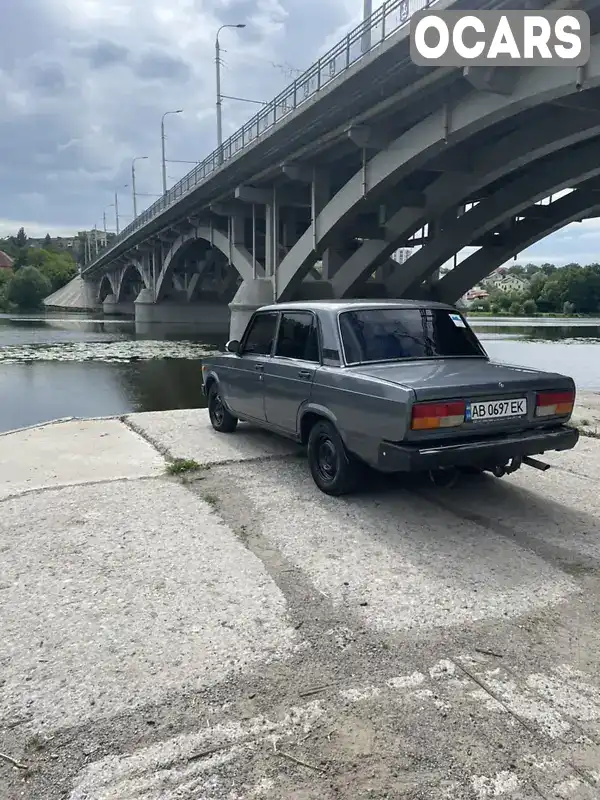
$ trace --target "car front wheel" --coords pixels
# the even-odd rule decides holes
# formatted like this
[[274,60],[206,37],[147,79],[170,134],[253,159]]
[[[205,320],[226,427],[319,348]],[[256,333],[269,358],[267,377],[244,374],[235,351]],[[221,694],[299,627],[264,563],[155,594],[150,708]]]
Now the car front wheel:
[[214,383],[209,390],[208,405],[209,415],[212,426],[217,432],[229,433],[234,432],[237,426],[238,419],[227,410],[222,400],[218,386]]
[[312,476],[316,484],[324,493],[334,496],[338,496],[352,492],[356,489],[360,475],[360,467],[354,458],[347,453],[340,435],[330,422],[324,420],[316,423],[311,429],[308,441],[308,460]]

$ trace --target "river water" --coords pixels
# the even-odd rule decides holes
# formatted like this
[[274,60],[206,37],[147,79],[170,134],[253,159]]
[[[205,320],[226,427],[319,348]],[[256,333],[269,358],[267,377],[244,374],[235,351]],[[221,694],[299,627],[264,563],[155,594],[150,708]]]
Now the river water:
[[[90,315],[51,312],[37,315],[0,315],[0,432],[65,417],[105,416],[136,411],[151,411],[204,406],[201,390],[201,358],[223,346],[225,337],[180,326],[176,329],[161,325],[140,332],[133,321]],[[471,322],[490,357],[510,363],[558,371],[572,376],[580,389],[600,391],[600,320],[514,319],[471,318]]]

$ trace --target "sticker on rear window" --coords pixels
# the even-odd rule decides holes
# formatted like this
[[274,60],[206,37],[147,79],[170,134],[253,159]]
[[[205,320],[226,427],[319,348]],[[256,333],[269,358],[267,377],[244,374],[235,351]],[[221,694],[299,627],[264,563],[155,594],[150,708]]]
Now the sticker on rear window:
[[457,327],[466,327],[465,323],[462,319],[459,314],[451,313],[449,315],[452,320]]

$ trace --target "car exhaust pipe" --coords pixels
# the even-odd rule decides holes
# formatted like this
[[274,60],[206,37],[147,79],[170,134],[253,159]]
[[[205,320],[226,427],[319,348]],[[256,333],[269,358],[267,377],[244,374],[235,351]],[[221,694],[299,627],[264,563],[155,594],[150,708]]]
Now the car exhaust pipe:
[[550,469],[551,465],[534,458],[528,456],[524,456],[522,460],[524,464],[539,470],[544,471]]

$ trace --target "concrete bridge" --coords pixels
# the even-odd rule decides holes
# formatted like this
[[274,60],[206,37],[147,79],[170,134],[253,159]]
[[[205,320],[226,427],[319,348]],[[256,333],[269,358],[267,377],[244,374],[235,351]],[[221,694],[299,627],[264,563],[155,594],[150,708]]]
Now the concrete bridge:
[[[199,320],[217,326],[231,313],[231,335],[237,338],[254,308],[266,303],[300,298],[370,296],[432,297],[455,303],[471,286],[520,251],[572,221],[600,214],[600,3],[596,0],[552,2],[537,0],[475,2],[439,0],[435,8],[578,8],[589,12],[592,32],[591,59],[584,69],[569,66],[483,69],[418,68],[409,57],[409,14],[425,6],[425,0],[388,0],[365,24],[356,29],[131,224],[91,262],[84,265],[80,280],[88,307],[102,307],[105,312],[134,313],[138,322]],[[468,245],[478,250],[440,280],[439,267]],[[420,246],[403,265],[390,258],[398,247]],[[568,188],[574,190],[548,203],[540,202]],[[54,295],[46,304],[60,305]]]

